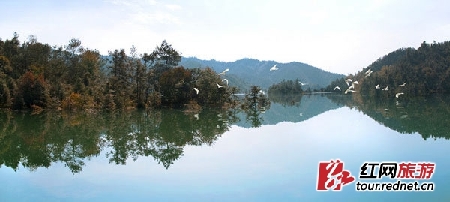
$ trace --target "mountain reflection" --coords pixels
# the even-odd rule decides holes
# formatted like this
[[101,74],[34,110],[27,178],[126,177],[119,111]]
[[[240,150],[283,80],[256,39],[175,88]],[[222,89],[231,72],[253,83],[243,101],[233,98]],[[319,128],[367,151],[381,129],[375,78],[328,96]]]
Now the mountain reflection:
[[[301,122],[309,119],[330,110],[333,110],[345,106],[345,103],[336,103],[327,98],[326,94],[310,94],[306,95],[296,94],[289,94],[283,95],[273,96],[269,94],[269,98],[271,102],[270,106],[270,110],[267,110],[262,113],[256,113],[258,118],[257,126],[264,125],[275,125],[281,122]],[[240,121],[235,124],[241,127],[248,128],[255,127],[255,122],[249,121]],[[247,120],[246,117],[248,117],[249,113],[248,111],[245,113],[239,113],[240,120]],[[254,118],[256,116],[250,116]]]
[[277,98],[269,97],[271,104],[237,110],[205,110],[190,113],[177,110],[163,110],[105,113],[92,114],[82,113],[69,113],[51,112],[36,114],[8,111],[0,111],[0,167],[5,166],[16,170],[22,166],[32,171],[42,167],[48,168],[55,163],[61,162],[73,173],[81,172],[85,165],[85,161],[105,153],[110,163],[115,164],[126,164],[128,159],[137,160],[141,156],[153,157],[156,161],[167,169],[183,156],[184,146],[193,146],[212,145],[233,125],[250,128],[265,125],[274,125],[281,122],[301,122],[328,111],[344,106],[356,109],[383,125],[400,133],[407,134],[419,133],[425,140],[429,138],[441,138],[450,139],[450,96],[434,96],[418,98],[390,99],[374,99],[370,97],[358,96],[348,96],[332,94],[316,94],[297,97]]
[[8,111],[0,113],[0,164],[18,170],[19,164],[31,170],[41,167],[48,167],[55,162],[62,162],[74,173],[80,172],[85,164],[84,160],[100,155],[101,151],[105,150],[110,163],[125,164],[128,158],[135,160],[140,156],[151,156],[159,163],[163,165],[166,169],[183,155],[183,148],[187,145],[212,145],[231,125],[238,120],[233,111],[225,111],[203,110],[197,114],[173,110],[157,110],[148,112],[140,111],[132,112],[96,114],[76,113],[70,114],[51,112],[34,115]]
[[355,108],[383,125],[402,134],[407,134],[418,133],[426,140],[429,138],[439,138],[450,139],[450,95],[436,95],[425,97],[404,98],[398,99],[393,98],[389,99],[377,99],[367,96],[353,96],[331,95],[327,96],[336,103],[343,104],[351,108]]

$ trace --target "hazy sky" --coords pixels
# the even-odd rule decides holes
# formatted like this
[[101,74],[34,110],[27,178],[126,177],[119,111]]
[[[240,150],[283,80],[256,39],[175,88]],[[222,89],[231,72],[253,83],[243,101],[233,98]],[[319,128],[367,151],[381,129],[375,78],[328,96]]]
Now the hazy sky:
[[39,42],[55,45],[65,45],[73,38],[78,38],[84,47],[98,50],[105,55],[110,51],[123,48],[128,52],[132,45],[136,46],[139,53],[150,52],[165,39],[184,56],[195,56],[201,59],[215,59],[221,61],[233,61],[244,58],[285,62],[297,61],[306,63],[331,72],[348,74],[355,73],[390,52],[402,47],[418,47],[424,41],[430,43],[447,41],[450,36],[450,1],[438,0],[360,0],[350,1],[338,0],[334,1],[270,0],[222,0],[212,1],[202,0],[194,1],[172,0],[89,0],[69,1],[55,0],[23,1],[19,0],[11,1],[0,0],[0,36],[1,40],[11,39],[14,32],[18,33],[21,41],[26,41],[29,35],[36,35]]

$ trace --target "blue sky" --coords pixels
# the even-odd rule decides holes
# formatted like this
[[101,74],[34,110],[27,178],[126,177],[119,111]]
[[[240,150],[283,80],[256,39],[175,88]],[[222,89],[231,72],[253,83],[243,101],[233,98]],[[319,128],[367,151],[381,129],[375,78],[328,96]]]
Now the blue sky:
[[201,59],[215,59],[221,61],[233,61],[244,58],[252,58],[262,60],[274,60],[278,62],[288,62],[297,61],[306,63],[331,72],[347,74],[355,73],[390,52],[402,47],[418,47],[424,40],[429,43],[446,41],[450,35],[450,16],[448,12],[450,2],[442,0],[393,0],[327,1],[249,0],[208,1],[204,0],[193,1],[171,0],[95,0],[63,1],[55,0],[25,1],[1,1],[0,2],[0,37],[4,40],[12,38],[14,32],[18,33],[21,41],[26,41],[29,35],[36,35],[38,41],[52,45],[66,45],[71,38],[79,38],[83,46],[92,49],[96,49],[105,54],[116,49],[124,49],[128,52],[133,44],[139,53],[150,52],[164,40],[169,43],[184,56],[195,56]]

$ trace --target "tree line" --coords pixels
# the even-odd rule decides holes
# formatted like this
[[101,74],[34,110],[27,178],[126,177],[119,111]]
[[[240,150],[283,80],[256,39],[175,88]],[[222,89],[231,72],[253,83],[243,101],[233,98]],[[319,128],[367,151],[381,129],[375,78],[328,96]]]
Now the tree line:
[[302,88],[299,80],[297,79],[295,80],[284,80],[278,83],[271,85],[268,90],[269,94],[299,94],[303,93],[303,89]]
[[[187,69],[178,65],[181,59],[180,53],[164,40],[161,45],[156,47],[153,52],[149,53],[138,54],[136,49],[133,45],[128,56],[123,49],[110,51],[107,57],[102,56],[99,51],[83,47],[79,39],[71,39],[67,45],[58,47],[38,42],[36,36],[30,35],[27,41],[20,43],[18,34],[14,33],[12,39],[0,40],[0,108],[41,110],[48,109],[74,110],[78,109],[91,110],[110,110],[136,108],[169,107],[183,108],[189,105],[197,108],[203,106],[221,107],[235,104],[232,95],[238,90],[225,85],[220,76],[210,68],[193,68]],[[198,94],[194,88],[199,89]]]
[[[330,92],[339,90],[334,90],[335,86],[340,86],[341,90],[347,88],[346,79],[351,79],[360,83],[355,86],[356,90],[363,94],[378,97],[391,97],[400,92],[403,92],[405,97],[422,96],[437,93],[441,94],[450,92],[450,57],[450,41],[439,43],[434,42],[430,44],[423,42],[419,48],[401,48],[384,56],[354,75],[349,75],[345,78],[338,79],[322,90]],[[374,72],[369,76],[366,74],[369,70]],[[381,91],[387,87],[387,90]],[[379,85],[378,89],[375,87]]]

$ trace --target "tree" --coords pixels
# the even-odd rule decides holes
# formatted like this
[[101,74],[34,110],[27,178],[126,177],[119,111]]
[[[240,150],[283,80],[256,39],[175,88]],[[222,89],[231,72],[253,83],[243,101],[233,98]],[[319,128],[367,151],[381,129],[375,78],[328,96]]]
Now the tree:
[[35,76],[32,72],[28,71],[19,79],[18,87],[18,91],[15,96],[14,101],[14,108],[19,109],[26,108],[30,109],[33,105],[38,107],[45,108],[50,100],[49,94],[47,86],[48,86],[44,79],[42,74]]
[[284,80],[280,82],[269,87],[268,91],[269,93],[278,94],[288,94],[286,93],[295,94],[299,94],[303,93],[303,91],[300,84],[298,79],[294,80],[296,81],[288,80]]
[[130,63],[134,72],[133,78],[134,82],[133,87],[133,95],[134,93],[133,101],[134,99],[138,108],[145,108],[146,100],[146,95],[147,85],[148,83],[146,82],[147,78],[147,73],[146,64],[141,62],[144,60],[145,61],[142,55],[141,54],[141,58],[137,58],[137,50],[135,46],[133,45],[130,49],[130,53],[131,57],[130,59]]
[[156,49],[148,56],[151,61],[154,62],[171,66],[175,66],[181,61],[181,57],[179,53],[174,49],[173,50],[172,45],[168,44],[165,39],[160,46],[156,47]]
[[109,81],[110,87],[111,92],[115,95],[114,98],[115,105],[119,108],[121,108],[129,106],[130,99],[131,99],[133,79],[133,68],[130,63],[129,59],[125,53],[124,49],[121,49],[120,52],[116,49],[114,52],[110,52],[110,56],[112,57],[112,65],[108,67],[111,69]]
[[185,67],[177,67],[164,72],[160,78],[159,82],[161,86],[162,102],[166,105],[174,105],[180,107],[187,103],[191,96],[192,92],[190,82],[191,84],[191,72],[183,68]]
[[12,69],[9,60],[4,56],[0,56],[0,107],[10,107],[12,103],[12,95],[14,94],[15,86],[15,80],[11,77]]
[[[204,106],[222,106],[226,103],[231,101],[229,99],[231,96],[232,88],[230,88],[223,83],[219,75],[210,68],[209,67],[204,69],[191,69],[193,75],[191,88],[190,91],[195,99],[199,105]],[[200,93],[197,95],[193,89],[195,87],[200,90]],[[218,84],[223,87],[218,88]]]

